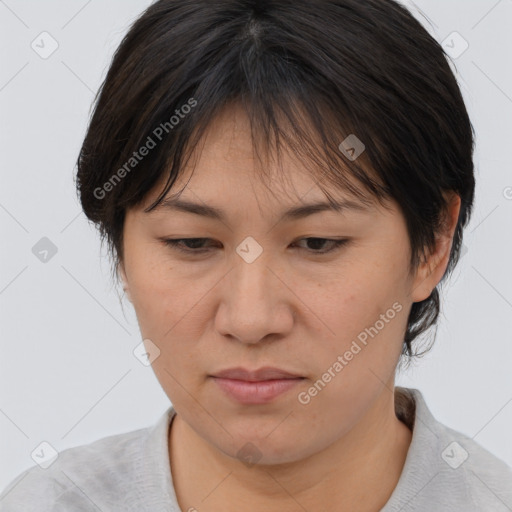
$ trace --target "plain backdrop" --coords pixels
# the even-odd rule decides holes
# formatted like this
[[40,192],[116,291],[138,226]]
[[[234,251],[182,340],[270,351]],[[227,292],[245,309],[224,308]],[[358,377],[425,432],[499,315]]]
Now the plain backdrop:
[[[74,187],[75,163],[88,122],[92,100],[105,74],[112,54],[135,17],[150,3],[146,0],[0,0],[1,67],[0,72],[0,219],[1,231],[0,294],[0,490],[25,469],[35,464],[31,454],[44,440],[59,450],[153,424],[170,403],[149,366],[142,365],[132,352],[142,342],[134,313],[126,299],[121,306],[121,291],[113,288],[106,251],[100,249],[99,237],[80,209]],[[475,211],[464,238],[465,253],[448,285],[443,289],[443,304],[436,342],[430,353],[397,379],[399,384],[421,389],[436,419],[470,436],[512,466],[512,336],[510,327],[512,315],[512,156],[512,74],[510,64],[512,49],[512,0],[417,0],[404,2],[430,33],[453,52],[452,67],[458,79],[476,134],[475,166],[477,183]]]

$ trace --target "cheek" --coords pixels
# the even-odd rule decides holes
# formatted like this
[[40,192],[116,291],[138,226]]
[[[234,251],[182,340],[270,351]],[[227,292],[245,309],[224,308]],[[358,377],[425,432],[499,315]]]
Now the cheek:
[[164,258],[165,253],[160,248],[142,244],[137,247],[133,247],[128,262],[128,273],[130,277],[130,293],[141,331],[144,337],[153,338],[163,340],[168,332],[178,320],[186,314],[187,309],[190,309],[194,293],[189,281],[185,281],[173,266],[169,259]]
[[341,282],[335,282],[324,292],[315,296],[316,310],[329,328],[321,328],[325,334],[311,347],[311,357],[316,373],[301,397],[301,407],[314,429],[323,429],[326,437],[340,434],[340,428],[348,430],[365,412],[369,406],[383,390],[393,376],[400,353],[407,319],[406,309],[394,290],[382,286],[382,281],[377,281],[373,272],[367,272],[344,282],[352,287],[349,292]]
[[[316,325],[321,327],[322,335],[322,343],[316,347],[319,362],[326,368],[330,367],[339,355],[345,355],[351,366],[365,365],[365,374],[371,366],[385,373],[392,368],[400,354],[407,318],[407,305],[405,301],[405,272],[400,261],[367,261],[351,266],[350,271],[342,275],[333,273],[328,283],[305,291],[313,311],[322,322],[316,321]],[[351,364],[357,360],[359,364]]]
[[214,315],[208,291],[213,289],[219,276],[206,276],[202,278],[192,279],[183,276],[178,270],[171,267],[168,262],[153,261],[148,257],[138,262],[133,258],[130,285],[132,300],[141,334],[144,339],[149,339],[160,349],[160,356],[153,362],[152,366],[164,388],[175,389],[181,382],[188,387],[197,385],[193,381],[202,377],[197,370],[198,362],[205,358],[200,343],[204,334],[205,324]]

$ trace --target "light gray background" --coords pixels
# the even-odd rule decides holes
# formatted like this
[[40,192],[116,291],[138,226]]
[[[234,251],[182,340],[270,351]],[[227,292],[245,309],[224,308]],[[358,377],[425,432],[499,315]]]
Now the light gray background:
[[[1,347],[0,376],[0,490],[22,471],[35,463],[30,454],[45,440],[59,450],[153,424],[169,403],[150,367],[143,366],[132,352],[142,341],[130,303],[125,301],[124,313],[119,296],[109,279],[109,263],[93,228],[89,226],[77,202],[73,180],[75,163],[89,117],[91,103],[115,49],[135,17],[151,2],[143,0],[54,0],[40,1],[0,0],[0,25],[2,60],[0,72],[1,137],[0,156],[0,216],[2,243],[0,267]],[[476,164],[477,189],[474,215],[464,238],[467,250],[443,296],[443,313],[434,350],[398,380],[399,384],[421,388],[434,415],[444,423],[474,438],[512,466],[512,374],[510,369],[512,358],[512,272],[510,267],[512,243],[512,181],[510,148],[512,144],[512,75],[509,62],[512,48],[512,0],[418,0],[414,3],[404,1],[432,35],[442,42],[455,30],[470,44],[467,50],[452,61],[477,135]],[[31,250],[42,237],[48,237],[59,251],[44,264]],[[45,60],[31,48],[32,40],[48,49],[51,41],[41,42],[40,33],[47,30],[60,46]]]

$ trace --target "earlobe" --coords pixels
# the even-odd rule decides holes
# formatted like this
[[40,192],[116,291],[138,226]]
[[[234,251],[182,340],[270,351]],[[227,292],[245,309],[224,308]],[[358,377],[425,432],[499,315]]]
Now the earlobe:
[[461,201],[459,196],[454,193],[452,193],[447,201],[447,209],[443,232],[438,235],[435,249],[429,256],[426,261],[422,262],[418,268],[414,285],[411,294],[413,302],[420,302],[427,299],[442,278],[448,265],[452,246],[454,233],[457,225],[459,214]]
[[[435,252],[429,256],[428,260],[419,266],[416,278],[416,282],[412,292],[412,298],[413,302],[420,302],[427,299],[442,278],[448,262],[451,246],[451,240],[443,239],[438,245]],[[448,242],[448,248],[445,246]]]
[[120,264],[118,268],[121,278],[122,282],[123,290],[129,302],[133,303],[132,300],[130,293],[126,275],[124,268],[122,264]]
[[124,283],[123,285],[123,289],[127,298],[129,302],[133,304],[133,303],[129,290],[128,286]]

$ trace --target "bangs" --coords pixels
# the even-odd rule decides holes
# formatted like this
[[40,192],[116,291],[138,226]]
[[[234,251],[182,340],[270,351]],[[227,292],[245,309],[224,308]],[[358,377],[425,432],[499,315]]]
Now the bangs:
[[[162,174],[155,179],[160,183],[165,183],[157,199],[144,210],[149,213],[160,204],[183,173],[184,169],[190,166],[193,172],[208,132],[218,116],[240,109],[249,118],[254,160],[258,162],[259,177],[270,193],[275,193],[277,182],[285,182],[289,174],[283,170],[283,156],[287,155],[305,169],[332,204],[336,201],[333,191],[341,191],[346,195],[351,195],[364,204],[371,205],[375,198],[386,208],[384,200],[390,198],[390,194],[373,168],[368,157],[368,145],[363,143],[353,132],[353,128],[344,128],[333,115],[329,105],[307,100],[308,96],[294,99],[287,93],[271,98],[267,95],[247,98],[246,94],[235,100],[227,98],[215,105],[211,103],[198,104],[189,121],[190,127],[182,126],[182,133],[190,129],[191,133],[183,137],[174,149],[170,145],[162,144],[163,157],[167,162],[162,168]],[[182,189],[170,195],[173,197],[181,193]]]

